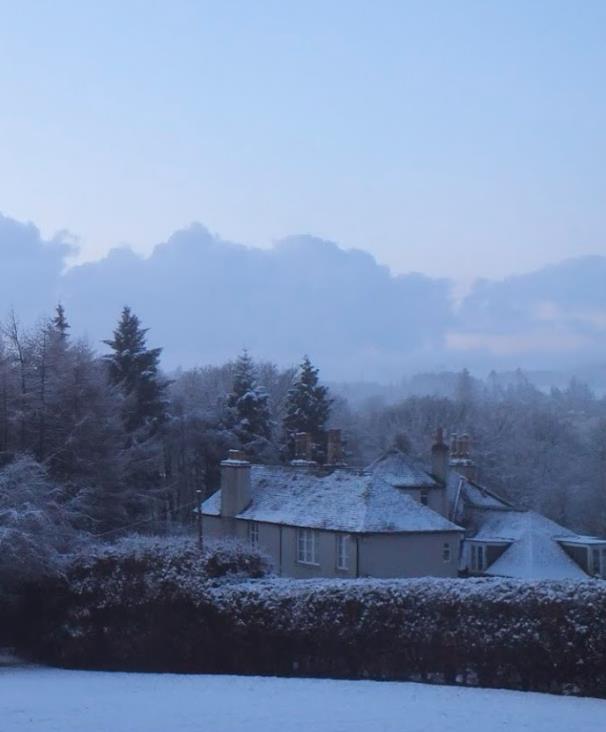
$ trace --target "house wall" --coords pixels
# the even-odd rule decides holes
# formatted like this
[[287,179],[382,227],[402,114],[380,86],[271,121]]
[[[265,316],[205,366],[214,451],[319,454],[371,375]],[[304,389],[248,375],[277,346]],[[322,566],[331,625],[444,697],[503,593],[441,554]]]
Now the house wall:
[[[445,488],[441,487],[424,489],[426,490],[428,499],[427,506],[431,509],[448,518],[448,506]],[[420,503],[422,490],[420,489],[408,489],[398,488],[397,490],[403,491],[415,500]]]
[[[241,519],[233,519],[217,516],[203,516],[203,536],[210,539],[235,538],[245,543],[249,542],[248,526],[249,522]],[[258,522],[258,548],[271,558],[274,572],[281,574],[280,561],[280,542],[281,526],[274,524]]]
[[[383,578],[432,576],[445,577],[457,577],[460,546],[462,532],[431,532],[433,533],[401,534],[377,534],[362,536],[359,541],[360,562],[359,567],[359,576],[379,577]],[[441,556],[445,543],[450,545],[450,559],[447,563]]]
[[[319,550],[319,565],[304,564],[297,561],[297,527],[258,523],[259,535],[259,548],[271,557],[275,573],[282,576],[298,578],[330,577],[353,578],[357,576],[365,576],[382,578],[427,576],[456,577],[458,573],[459,547],[462,534],[458,532],[446,532],[390,534],[350,535],[349,552],[349,566],[347,570],[337,569],[337,538],[339,532],[318,530]],[[248,541],[248,521],[239,519],[232,520],[211,516],[203,516],[203,535],[208,538],[235,537],[243,541]],[[445,542],[451,545],[450,562],[445,562],[441,556]]]
[[298,531],[297,527],[283,526],[282,531],[282,575],[297,578],[330,577],[356,577],[356,553],[355,538],[350,535],[349,546],[349,570],[337,570],[337,544],[336,539],[340,532],[318,530],[319,546],[319,565],[311,565],[303,564],[297,561],[297,539]]

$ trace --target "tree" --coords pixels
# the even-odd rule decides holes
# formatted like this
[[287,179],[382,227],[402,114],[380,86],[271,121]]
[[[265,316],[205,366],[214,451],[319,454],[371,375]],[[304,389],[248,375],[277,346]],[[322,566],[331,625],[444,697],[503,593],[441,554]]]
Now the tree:
[[254,363],[245,349],[237,360],[234,367],[232,392],[228,395],[227,405],[231,412],[231,424],[244,444],[260,437],[266,439],[271,438],[271,419],[268,404],[269,395],[265,389],[257,385]]
[[68,336],[68,332],[71,326],[68,323],[63,305],[59,303],[56,308],[55,315],[51,321],[52,327],[62,340],[66,340]]
[[61,556],[74,546],[77,536],[73,526],[74,513],[71,509],[63,488],[49,479],[43,466],[26,456],[21,456],[0,470],[0,582],[4,587],[30,580],[37,580],[57,574],[60,570]]
[[287,395],[285,411],[285,416],[283,422],[287,451],[292,456],[294,436],[297,432],[309,432],[316,442],[320,439],[329,417],[332,401],[329,396],[329,391],[327,387],[319,383],[317,368],[313,366],[307,354],[303,359],[294,382]]
[[125,398],[123,413],[123,418],[127,432],[132,433],[142,429],[149,436],[153,435],[166,418],[167,401],[165,394],[168,383],[159,376],[159,360],[162,348],[149,349],[146,345],[146,337],[147,329],[141,327],[140,319],[125,305],[113,339],[103,341],[114,351],[104,358],[108,366],[110,382],[120,388]]

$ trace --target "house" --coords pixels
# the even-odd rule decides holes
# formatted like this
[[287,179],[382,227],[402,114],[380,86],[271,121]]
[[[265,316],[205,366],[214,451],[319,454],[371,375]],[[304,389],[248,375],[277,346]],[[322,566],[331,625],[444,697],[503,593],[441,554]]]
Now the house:
[[536,512],[518,508],[476,481],[474,464],[470,457],[468,437],[458,438],[455,434],[451,444],[450,470],[446,480],[446,491],[450,508],[449,518],[467,528],[461,549],[460,568],[462,573],[473,575],[503,576],[527,579],[587,579],[591,577],[606,577],[606,540],[577,534]]
[[519,509],[477,482],[467,435],[454,436],[449,449],[439,429],[431,453],[431,467],[424,466],[397,450],[389,450],[362,471],[343,465],[339,430],[329,431],[326,465],[318,466],[311,458],[311,437],[303,432],[296,437],[296,457],[289,466],[252,465],[242,452],[233,450],[221,464],[221,487],[202,504],[203,534],[208,537],[236,537],[264,550],[272,558],[277,574],[298,578],[325,577],[376,577],[381,578],[427,576],[494,575],[535,579],[586,579],[590,576],[606,576],[606,540],[580,536],[535,512]]
[[272,557],[275,569],[280,575],[299,578],[324,577],[408,577],[429,575],[447,577],[457,577],[461,541],[464,531],[444,516],[445,487],[425,471],[411,464],[400,454],[388,454],[365,470],[355,470],[338,464],[319,466],[309,459],[309,440],[305,438],[298,440],[298,457],[290,466],[269,466],[251,465],[242,453],[233,450],[221,465],[221,488],[202,504],[203,533],[208,537],[234,536],[260,547]]

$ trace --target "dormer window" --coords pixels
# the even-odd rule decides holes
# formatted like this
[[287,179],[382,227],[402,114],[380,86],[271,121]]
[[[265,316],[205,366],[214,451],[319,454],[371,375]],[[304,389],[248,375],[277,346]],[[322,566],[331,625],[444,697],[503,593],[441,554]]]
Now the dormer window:
[[558,542],[566,552],[589,576],[602,578],[606,578],[606,540],[598,539],[594,537],[580,536],[568,536],[557,539]]

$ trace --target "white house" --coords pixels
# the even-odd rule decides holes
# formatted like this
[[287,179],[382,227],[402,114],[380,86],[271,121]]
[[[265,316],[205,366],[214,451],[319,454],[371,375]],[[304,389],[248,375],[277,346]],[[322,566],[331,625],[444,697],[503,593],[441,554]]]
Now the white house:
[[578,579],[606,575],[606,540],[580,536],[537,513],[520,510],[475,481],[475,468],[469,454],[469,437],[454,437],[450,451],[439,430],[432,449],[431,467],[424,467],[395,449],[387,452],[363,471],[342,466],[338,430],[329,435],[328,465],[319,466],[310,459],[310,441],[308,435],[297,435],[297,458],[288,466],[251,465],[243,453],[233,450],[222,464],[221,488],[202,504],[203,533],[208,537],[232,536],[249,542],[271,555],[276,573],[291,577],[407,577],[422,576],[497,575],[528,578]]

